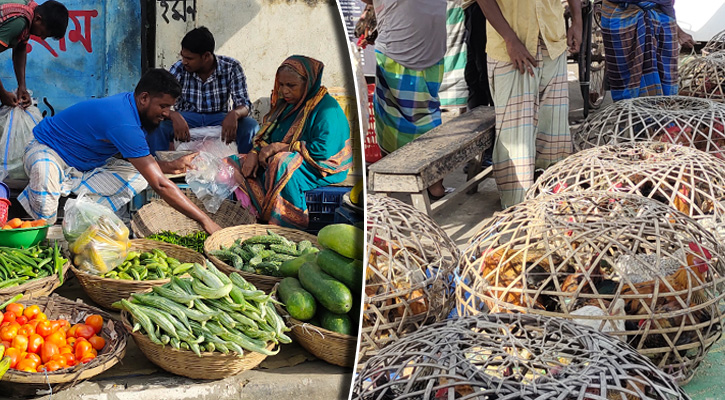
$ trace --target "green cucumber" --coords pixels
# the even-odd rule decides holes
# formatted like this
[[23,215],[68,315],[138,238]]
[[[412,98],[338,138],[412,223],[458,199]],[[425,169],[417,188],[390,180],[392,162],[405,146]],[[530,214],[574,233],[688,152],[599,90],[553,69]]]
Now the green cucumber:
[[352,335],[352,323],[350,319],[347,314],[339,314],[333,313],[323,308],[319,310],[319,315],[322,328],[345,335]]
[[283,276],[290,277],[297,277],[299,268],[306,262],[310,262],[314,261],[317,254],[313,253],[307,253],[291,260],[283,262],[280,267],[279,270]]
[[352,304],[352,295],[349,289],[341,282],[321,271],[317,265],[312,263],[304,263],[299,270],[299,280],[303,288],[310,292],[321,305],[331,311],[340,314],[344,314],[350,311]]
[[329,249],[324,249],[317,254],[316,262],[321,270],[344,283],[349,289],[356,293],[361,293],[363,285],[363,265],[361,260],[354,260],[343,256]]
[[332,224],[324,227],[318,232],[318,241],[321,245],[334,251],[343,256],[354,259],[362,260],[364,253],[364,242],[363,231],[351,225],[343,224]]
[[296,278],[288,277],[281,280],[279,284],[278,291],[281,300],[285,305],[290,315],[294,318],[302,321],[306,321],[312,318],[315,314],[317,308],[315,299],[311,293],[304,289]]

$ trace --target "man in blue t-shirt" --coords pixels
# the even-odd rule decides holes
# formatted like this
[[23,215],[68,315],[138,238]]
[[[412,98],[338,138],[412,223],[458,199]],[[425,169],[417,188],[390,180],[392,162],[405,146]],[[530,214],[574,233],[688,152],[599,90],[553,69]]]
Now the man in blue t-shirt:
[[158,129],[147,136],[151,153],[155,155],[156,151],[168,150],[170,142],[175,139],[186,143],[190,140],[190,128],[213,126],[221,126],[221,139],[227,143],[237,142],[237,153],[246,154],[251,150],[253,138],[259,129],[258,123],[250,116],[252,105],[248,94],[245,74],[239,61],[230,57],[214,54],[215,42],[213,35],[206,27],[199,27],[188,32],[181,41],[181,59],[171,66],[170,71],[178,80],[182,88],[182,93],[175,105],[175,110],[170,113],[169,120],[162,123]]
[[[27,146],[24,158],[24,168],[31,181],[18,199],[28,213],[35,218],[43,218],[52,224],[56,219],[59,198],[73,193],[77,195],[83,194],[116,211],[130,201],[133,196],[150,186],[169,204],[183,214],[199,222],[207,232],[211,233],[221,228],[210,217],[193,204],[164,174],[178,174],[186,171],[196,154],[192,154],[170,162],[157,161],[151,156],[146,140],[146,133],[153,130],[166,118],[181,90],[174,76],[162,69],[151,69],[141,78],[134,92],[81,102],[51,117],[42,120],[33,130],[34,140]],[[123,159],[114,157],[119,153]]]

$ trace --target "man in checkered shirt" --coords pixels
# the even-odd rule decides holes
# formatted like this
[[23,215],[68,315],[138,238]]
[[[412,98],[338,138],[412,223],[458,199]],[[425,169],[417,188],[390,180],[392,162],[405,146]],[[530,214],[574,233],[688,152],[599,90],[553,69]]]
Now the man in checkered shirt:
[[190,128],[213,126],[221,126],[221,139],[228,144],[236,141],[238,153],[247,154],[252,147],[252,140],[259,128],[258,124],[250,115],[252,106],[247,91],[246,79],[240,62],[233,58],[214,54],[215,42],[212,33],[205,27],[199,27],[187,33],[181,42],[181,60],[176,62],[169,70],[181,84],[182,92],[175,105],[175,110],[170,113],[169,120],[162,122],[158,129],[146,136],[152,155],[158,151],[169,150],[170,142],[174,139],[185,142],[190,140]]

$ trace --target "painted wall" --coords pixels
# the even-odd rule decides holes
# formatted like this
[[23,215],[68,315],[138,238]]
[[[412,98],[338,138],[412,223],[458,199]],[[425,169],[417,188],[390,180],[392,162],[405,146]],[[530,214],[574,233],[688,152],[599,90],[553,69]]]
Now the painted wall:
[[[323,84],[328,87],[344,87],[347,93],[355,94],[344,28],[336,2],[332,0],[181,0],[169,1],[159,0],[156,4],[156,66],[167,68],[177,61],[181,40],[186,32],[196,27],[205,26],[211,30],[216,40],[216,53],[236,58],[240,61],[247,77],[248,88],[252,102],[258,101],[267,104],[273,86],[276,69],[288,55],[301,54],[318,59],[325,64]],[[263,105],[264,109],[256,111],[265,113],[269,105]]]
[[[58,41],[50,38],[46,41],[31,35],[26,70],[26,83],[44,115],[52,114],[80,101],[92,98],[102,97],[133,89],[141,74],[141,46],[139,38],[141,33],[141,21],[140,8],[137,2],[121,1],[62,0],[69,11],[69,23],[65,38]],[[0,54],[0,78],[7,90],[14,90],[17,86],[12,64],[12,49]]]

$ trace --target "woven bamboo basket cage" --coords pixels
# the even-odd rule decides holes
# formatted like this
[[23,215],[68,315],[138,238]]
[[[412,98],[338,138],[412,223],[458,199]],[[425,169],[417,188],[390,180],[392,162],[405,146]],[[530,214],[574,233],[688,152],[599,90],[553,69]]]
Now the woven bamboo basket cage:
[[618,101],[585,121],[573,135],[574,146],[577,151],[603,145],[614,145],[626,143],[648,141],[667,142],[695,148],[725,159],[725,129],[723,125],[725,118],[725,105],[710,100],[679,96],[652,96]]
[[[225,354],[218,352],[202,352],[201,357],[196,355],[193,351],[175,349],[170,346],[165,346],[153,343],[147,336],[140,331],[130,333],[136,344],[143,354],[154,364],[171,373],[193,379],[208,380],[221,379],[235,375],[258,366],[267,356],[261,353],[245,351],[244,356],[240,357],[234,353]],[[132,332],[131,319],[128,312],[124,310],[121,314],[123,325],[128,332]],[[272,342],[266,349],[273,350],[275,346]]]
[[711,38],[707,43],[701,50],[702,55],[706,56],[717,52],[725,50],[725,29]]
[[[171,279],[147,280],[143,281],[106,278],[85,272],[73,266],[71,268],[84,290],[94,302],[106,309],[114,309],[112,303],[129,297],[132,293],[143,292],[154,286],[159,286],[168,283]],[[190,262],[203,264],[205,260],[203,255],[190,249],[177,245],[145,239],[135,239],[131,241],[131,251],[148,252],[154,249],[162,250],[170,257],[177,258],[181,263]]]
[[278,277],[262,275],[239,270],[212,255],[211,251],[217,250],[231,246],[238,239],[244,240],[257,235],[266,235],[268,230],[272,231],[292,241],[297,242],[308,240],[316,247],[320,247],[315,236],[299,230],[272,225],[253,224],[249,225],[231,227],[220,230],[208,237],[204,246],[205,254],[216,267],[225,273],[237,272],[245,279],[256,286],[259,289],[269,293],[272,289],[282,278]]
[[[299,344],[310,353],[316,357],[328,363],[343,367],[351,368],[355,366],[355,354],[357,342],[357,336],[340,334],[291,317],[284,306],[277,304],[275,306],[279,315],[283,317],[287,326],[291,329],[290,334],[295,342]],[[272,291],[274,300],[279,300],[276,295],[279,284],[276,284]],[[353,324],[357,325],[357,321],[353,321]]]
[[689,96],[713,100],[719,102],[725,102],[725,52],[719,51],[703,57],[696,57],[682,66],[679,71],[679,94],[683,96]]
[[38,305],[43,313],[47,315],[48,319],[66,319],[72,324],[83,322],[88,315],[97,314],[102,316],[104,320],[103,328],[100,334],[106,341],[105,347],[98,353],[97,357],[86,364],[80,364],[73,367],[45,373],[32,373],[9,369],[0,382],[0,393],[10,398],[25,396],[36,396],[48,391],[50,386],[53,393],[91,378],[111,368],[125,356],[128,334],[119,321],[104,311],[86,304],[79,300],[73,301],[54,294],[49,297],[41,297],[30,299],[22,299],[18,302],[25,305]]
[[[23,294],[23,299],[28,299],[41,297],[50,295],[51,293],[61,285],[58,274],[56,274],[43,278],[30,280],[20,285],[13,287],[2,289],[0,289],[0,304],[18,294]],[[67,272],[70,267],[70,262],[66,262],[63,266],[62,271],[63,269],[64,282],[67,278]]]
[[572,319],[580,323],[589,324],[630,344],[682,384],[688,381],[713,344],[720,338],[724,316],[720,306],[725,295],[723,248],[718,240],[689,217],[661,203],[639,196],[613,192],[581,191],[560,193],[523,202],[498,214],[473,237],[460,260],[456,291],[456,312],[463,316],[485,312],[521,312]]
[[441,322],[424,328],[392,344],[370,359],[355,379],[352,388],[352,400],[402,399],[557,399],[561,400],[590,399],[689,399],[686,393],[674,383],[668,375],[658,369],[645,357],[628,345],[588,327],[557,318],[520,314],[482,314],[475,316]]
[[[172,230],[180,235],[185,235],[204,230],[199,223],[175,210],[162,199],[155,199],[141,208],[133,215],[131,223],[131,229],[136,238],[141,238],[164,231]],[[182,190],[189,199],[215,222],[223,228],[240,225],[252,224],[256,223],[256,218],[236,202],[228,200],[223,201],[218,211],[213,214],[207,212],[202,203],[190,190]]]
[[725,243],[725,161],[692,148],[656,142],[641,142],[610,146],[602,146],[582,151],[569,157],[546,170],[527,193],[526,198],[530,199],[558,192],[584,190],[597,190],[614,191],[634,194],[650,198],[671,206],[688,215],[714,234],[721,242]]
[[453,273],[460,253],[456,245],[431,218],[410,206],[392,198],[368,195],[366,199],[367,239],[366,280],[362,316],[362,325],[358,363],[363,362],[382,348],[406,334],[417,330],[424,325],[437,322],[447,317],[454,305],[453,286]]

